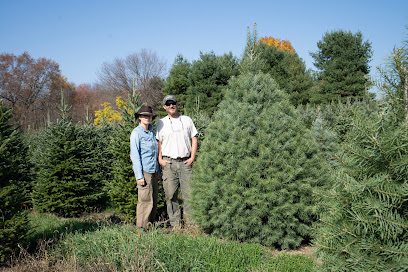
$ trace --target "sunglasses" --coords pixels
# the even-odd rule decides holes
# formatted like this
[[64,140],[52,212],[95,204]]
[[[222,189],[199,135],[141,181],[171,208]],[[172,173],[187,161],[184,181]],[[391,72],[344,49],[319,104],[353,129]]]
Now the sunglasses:
[[166,106],[177,105],[177,103],[175,102],[166,102],[165,104]]

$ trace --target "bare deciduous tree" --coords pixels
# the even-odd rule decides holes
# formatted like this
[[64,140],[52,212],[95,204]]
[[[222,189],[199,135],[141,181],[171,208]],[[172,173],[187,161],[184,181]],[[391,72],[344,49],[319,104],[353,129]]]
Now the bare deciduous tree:
[[162,90],[164,86],[164,80],[158,77],[154,77],[150,79],[144,84],[144,88],[140,90],[141,96],[140,95],[140,100],[147,105],[152,106],[156,111],[156,106],[157,106],[159,102],[161,102],[163,98],[163,94]]
[[111,63],[104,63],[98,73],[100,84],[104,85],[107,90],[118,92],[126,90],[129,94],[132,93],[133,87],[133,80],[135,80],[136,90],[141,93],[141,101],[146,104],[153,106],[162,98],[161,85],[156,83],[163,81],[162,80],[166,71],[166,62],[157,56],[157,54],[146,49],[142,49],[139,53],[134,53],[129,55],[124,59],[117,58]]

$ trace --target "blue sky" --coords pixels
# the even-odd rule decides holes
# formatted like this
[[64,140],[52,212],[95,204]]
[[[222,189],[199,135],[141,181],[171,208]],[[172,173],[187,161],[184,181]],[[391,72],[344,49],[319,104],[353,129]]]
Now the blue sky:
[[44,57],[56,61],[60,66],[61,72],[69,81],[78,85],[84,83],[92,84],[98,81],[97,73],[104,62],[111,62],[116,58],[123,58],[142,49],[150,49],[166,61],[169,70],[177,54],[181,54],[190,61],[198,60],[200,51],[206,53],[213,51],[218,55],[230,52],[240,58],[245,46],[248,26],[253,30],[253,23],[257,24],[258,37],[270,36],[290,41],[298,54],[306,63],[307,68],[314,69],[313,60],[308,53],[317,51],[317,42],[322,39],[325,32],[342,29],[354,32],[361,31],[365,39],[371,42],[374,53],[371,65],[372,75],[376,76],[374,67],[382,64],[394,46],[400,46],[403,40],[408,40],[408,1],[404,0],[371,1],[353,0],[324,1],[318,0],[267,1],[257,0],[246,1],[236,0],[232,1],[212,0],[168,1],[92,0],[51,1],[41,0],[0,0],[0,53],[10,53],[18,55],[26,51],[34,58]]

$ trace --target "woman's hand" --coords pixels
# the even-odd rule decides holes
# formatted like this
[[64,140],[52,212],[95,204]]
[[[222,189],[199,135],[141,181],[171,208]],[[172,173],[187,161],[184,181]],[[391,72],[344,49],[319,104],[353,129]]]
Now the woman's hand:
[[146,185],[145,180],[143,177],[142,179],[138,179],[137,182],[137,184],[141,186],[145,186]]

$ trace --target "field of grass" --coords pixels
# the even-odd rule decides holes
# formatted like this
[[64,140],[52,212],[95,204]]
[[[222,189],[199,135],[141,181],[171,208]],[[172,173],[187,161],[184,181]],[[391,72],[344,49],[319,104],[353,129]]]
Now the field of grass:
[[297,254],[277,253],[259,245],[220,240],[206,235],[195,229],[173,231],[163,228],[157,227],[149,232],[138,235],[134,225],[112,222],[113,217],[97,218],[88,217],[83,219],[64,219],[49,215],[32,215],[30,217],[33,230],[29,237],[30,244],[26,248],[13,266],[4,271],[307,271],[314,271],[315,265],[312,258]]

